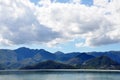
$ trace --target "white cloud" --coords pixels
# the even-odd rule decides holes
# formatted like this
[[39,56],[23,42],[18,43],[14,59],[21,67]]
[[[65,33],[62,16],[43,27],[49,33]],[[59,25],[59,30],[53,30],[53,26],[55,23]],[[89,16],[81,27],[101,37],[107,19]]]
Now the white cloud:
[[80,4],[81,2],[81,0],[70,0],[71,3]]
[[49,6],[51,4],[51,0],[40,0],[39,3],[39,5],[44,6]]
[[102,7],[100,6],[105,7],[109,2],[109,0],[94,0],[94,5],[98,6]]
[[84,43],[77,43],[74,45],[78,48],[81,47],[85,47]]
[[19,0],[12,0],[6,1],[0,0],[0,9],[1,7],[0,12],[0,40],[1,38],[0,42],[2,46],[3,43],[7,45],[8,43],[8,45],[13,44],[21,44],[38,43],[47,42],[52,40],[59,36],[59,33],[57,32],[52,31],[50,28],[46,27],[38,22],[35,15],[34,14],[36,10],[36,6],[28,0],[23,1]]
[[[71,2],[65,3],[60,3],[55,1],[49,0],[40,0],[39,5],[35,5],[31,2],[28,0],[10,0],[8,1],[4,0],[0,0],[0,45],[12,45],[23,44],[27,44],[32,43],[30,44],[46,43],[50,48],[53,44],[54,45],[68,41],[77,37],[80,39],[84,37],[85,41],[84,45],[91,46],[97,46],[115,43],[119,43],[120,41],[120,32],[119,34],[120,26],[120,0],[110,0],[112,1],[106,0],[94,0],[94,5],[90,6],[86,6],[82,4],[78,4],[81,0],[72,0]],[[81,44],[77,45],[75,46],[80,46]],[[77,4],[73,4],[76,3],[78,3]]]

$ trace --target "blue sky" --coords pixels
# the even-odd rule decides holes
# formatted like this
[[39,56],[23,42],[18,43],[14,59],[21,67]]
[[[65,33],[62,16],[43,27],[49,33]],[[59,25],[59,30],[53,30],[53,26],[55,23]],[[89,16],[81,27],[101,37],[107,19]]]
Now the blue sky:
[[[120,50],[120,32],[119,34],[120,26],[120,16],[119,18],[120,11],[117,10],[120,8],[119,4],[119,0],[112,0],[114,1],[106,0],[76,0],[57,0],[53,3],[54,0],[33,0],[27,1],[23,2],[25,1],[15,2],[16,1],[10,2],[2,1],[3,4],[0,6],[2,7],[0,19],[0,29],[1,27],[0,34],[0,48],[2,48],[15,49],[19,47],[23,47],[23,46],[35,49],[40,49],[42,48],[47,50],[51,52],[62,51],[67,53],[68,52],[79,52],[104,51],[110,51],[114,50],[116,51]],[[8,5],[12,3],[15,3],[12,5]],[[15,13],[11,15],[10,13]],[[38,5],[42,4],[42,6]],[[112,20],[115,19],[115,21]],[[34,3],[35,5],[32,4]],[[76,3],[78,4],[73,4]]]
[[[93,5],[93,0],[81,0],[81,3],[87,5]],[[57,0],[57,2],[65,3],[69,2],[69,0]],[[36,4],[36,3],[40,1],[38,0],[31,0],[32,2]]]

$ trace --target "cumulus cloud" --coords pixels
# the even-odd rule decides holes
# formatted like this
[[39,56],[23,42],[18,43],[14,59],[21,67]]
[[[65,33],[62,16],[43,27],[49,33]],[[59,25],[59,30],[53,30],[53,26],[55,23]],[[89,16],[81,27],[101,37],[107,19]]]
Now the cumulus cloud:
[[83,4],[80,4],[81,0],[71,0],[67,3],[61,3],[56,0],[40,0],[38,4],[36,5],[31,2],[28,0],[11,0],[7,1],[3,0],[0,0],[0,45],[8,45],[27,44],[46,43],[50,48],[53,44],[54,45],[69,41],[75,38],[79,39],[84,38],[85,40],[84,44],[79,43],[75,45],[78,46],[84,45],[89,46],[97,46],[109,44],[118,43],[120,42],[120,5],[117,3],[120,3],[120,0],[94,0],[94,2],[92,6],[87,6]]
[[40,24],[36,18],[35,14],[34,14],[36,10],[36,6],[28,0],[23,1],[19,0],[8,0],[10,1],[3,0],[5,1],[1,0],[0,1],[0,44],[3,45],[3,44],[6,45],[11,45],[22,44],[37,43],[48,42],[58,37],[60,37],[59,33],[51,30],[50,28],[43,26],[45,25]]

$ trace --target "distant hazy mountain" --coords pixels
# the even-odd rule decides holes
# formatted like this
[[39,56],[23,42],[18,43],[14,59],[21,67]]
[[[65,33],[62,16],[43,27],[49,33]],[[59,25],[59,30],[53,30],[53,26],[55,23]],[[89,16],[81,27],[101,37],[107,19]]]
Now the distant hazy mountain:
[[42,57],[38,57],[42,59],[40,60],[55,60],[56,58],[55,54],[53,54],[43,49],[37,50],[39,49],[31,49],[23,47],[22,47],[20,48],[19,48],[15,50],[13,50],[17,53],[18,59],[18,60],[22,60],[26,58],[32,58],[37,55],[40,54],[38,55]]
[[[17,69],[30,67],[32,66],[41,68],[45,67],[43,68],[85,68],[107,69],[120,69],[120,51],[116,51],[100,52],[92,52],[82,53],[78,52],[64,53],[60,51],[58,51],[54,53],[49,52],[43,49],[31,49],[24,47],[22,47],[14,50],[4,49],[0,49],[0,69]],[[58,65],[63,65],[61,66],[58,67]],[[57,64],[57,67],[56,66]]]
[[36,49],[31,49],[24,47],[20,47],[22,48],[19,48],[15,50],[1,49],[0,50],[0,60],[1,58],[0,63],[1,67],[0,68],[9,69],[18,69],[18,68],[30,65],[36,64],[42,61],[49,60],[56,60],[56,55],[49,52],[43,49],[38,49],[40,50]]

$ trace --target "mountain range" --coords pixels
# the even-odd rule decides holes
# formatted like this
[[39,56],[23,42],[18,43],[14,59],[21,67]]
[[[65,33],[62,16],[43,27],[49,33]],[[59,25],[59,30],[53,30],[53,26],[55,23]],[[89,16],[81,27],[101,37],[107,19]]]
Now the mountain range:
[[0,68],[1,70],[10,69],[120,69],[120,51],[116,51],[100,52],[76,52],[66,53],[59,51],[52,53],[43,49],[32,49],[24,47],[20,47],[20,48],[14,50],[4,49],[0,49]]

